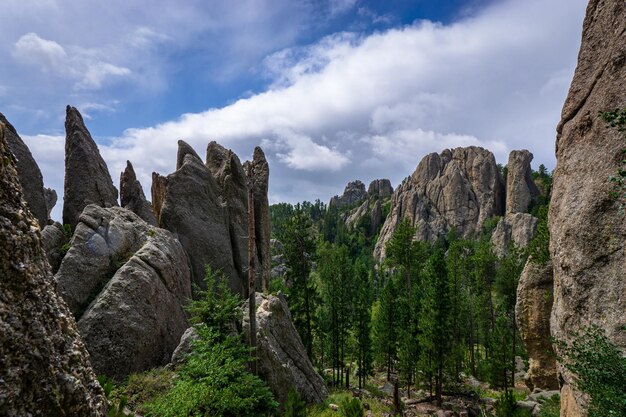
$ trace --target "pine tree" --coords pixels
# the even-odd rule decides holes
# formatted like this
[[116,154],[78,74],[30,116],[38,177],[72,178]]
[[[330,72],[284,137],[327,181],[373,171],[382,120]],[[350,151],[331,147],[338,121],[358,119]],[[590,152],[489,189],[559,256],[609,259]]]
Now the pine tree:
[[379,364],[386,367],[387,371],[387,380],[391,380],[391,370],[397,356],[398,329],[398,317],[397,296],[398,292],[393,280],[388,280],[381,291],[379,299],[376,304],[373,316],[374,327],[373,332],[373,340],[375,355]]
[[357,261],[354,271],[355,294],[354,313],[354,317],[353,324],[356,342],[357,360],[358,372],[357,372],[359,388],[363,388],[367,377],[371,374],[373,369],[372,362],[371,320],[373,294],[372,285],[372,281],[369,270],[363,262]]

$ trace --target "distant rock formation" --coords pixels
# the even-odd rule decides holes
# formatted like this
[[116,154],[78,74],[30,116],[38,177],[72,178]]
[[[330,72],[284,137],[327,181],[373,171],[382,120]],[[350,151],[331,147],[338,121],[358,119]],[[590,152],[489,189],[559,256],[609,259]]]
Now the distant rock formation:
[[130,161],[127,161],[127,166],[120,176],[120,203],[121,207],[128,209],[135,213],[147,223],[156,227],[156,218],[151,205],[146,199],[141,185],[137,178],[133,167]]
[[56,190],[49,188],[44,188],[44,195],[47,213],[47,219],[48,221],[51,217],[51,212],[56,205],[57,201],[57,194]]
[[359,180],[354,180],[356,181],[349,182],[345,188],[343,194],[340,196],[336,196],[332,197],[329,203],[329,208],[335,208],[339,209],[352,206],[366,198],[367,194],[365,189],[365,185]]
[[526,264],[520,277],[517,292],[517,302],[515,308],[515,315],[520,334],[529,356],[529,368],[526,382],[530,389],[538,388],[544,390],[554,390],[559,388],[556,366],[556,359],[549,336],[550,332],[550,316],[553,300],[553,278],[552,263],[539,264],[534,262],[531,257]]
[[41,245],[39,228],[37,222],[23,199],[22,188],[18,181],[15,158],[10,151],[6,140],[8,129],[0,122],[0,231],[0,362],[0,413],[9,417],[32,416],[53,416],[106,417],[107,404],[102,390],[90,365],[89,356],[81,340],[75,322],[62,299],[55,290],[55,283]]
[[204,164],[194,150],[183,141],[179,141],[176,171],[165,178],[153,173],[153,205],[160,226],[169,230],[178,237],[186,251],[192,267],[192,278],[194,283],[204,289],[205,266],[222,271],[229,280],[231,290],[244,295],[246,289],[247,273],[244,269],[248,257],[247,236],[248,174],[254,179],[256,238],[259,279],[258,286],[262,288],[262,278],[269,274],[271,260],[269,254],[269,207],[267,197],[267,183],[269,176],[269,169],[262,150],[256,148],[253,161],[241,164],[239,158],[231,151],[214,142],[208,144],[206,164]]
[[393,193],[393,188],[389,179],[376,179],[371,182],[369,186],[367,191],[368,197],[373,197],[375,196],[382,199],[390,197]]
[[[557,163],[553,179],[553,190],[549,213],[550,249],[554,270],[554,302],[551,321],[552,336],[557,340],[570,341],[583,327],[595,324],[604,329],[611,340],[623,349],[626,348],[626,332],[622,331],[626,323],[626,222],[617,202],[610,195],[613,185],[608,179],[619,170],[625,146],[623,133],[611,128],[599,117],[598,112],[626,108],[626,5],[623,0],[591,0],[588,5],[582,33],[582,42],[578,58],[578,65],[562,113],[562,118],[557,128],[556,154]],[[558,369],[563,383],[561,394],[561,417],[583,416],[586,405],[584,398],[575,388],[573,375],[562,366]]]
[[536,231],[538,219],[527,213],[514,213],[506,216],[499,221],[493,232],[491,240],[494,252],[500,258],[505,257],[512,242],[517,248],[524,248],[529,245]]
[[392,196],[390,213],[385,222],[375,247],[374,256],[379,261],[385,257],[385,246],[402,220],[407,219],[416,230],[416,240],[434,241],[453,229],[462,237],[468,237],[480,231],[486,220],[504,212],[504,185],[492,153],[480,147],[469,147],[444,150],[441,154],[433,153],[424,157],[411,177],[405,179]]
[[94,204],[104,207],[110,207],[117,206],[118,191],[114,186],[106,164],[100,154],[97,146],[86,127],[82,117],[76,108],[67,105],[65,127],[66,131],[65,154],[65,175],[64,192],[63,223],[71,226],[73,231],[83,210],[88,204]]
[[382,206],[382,202],[389,201],[393,193],[393,189],[388,179],[376,179],[371,182],[369,186],[364,200],[361,205],[347,213],[344,217],[344,223],[349,230],[352,230],[359,226],[359,224],[368,227],[365,231],[368,235],[373,236],[379,228],[384,220]]
[[187,257],[181,245],[168,231],[150,226],[133,212],[120,207],[104,208],[93,204],[87,206],[81,215],[69,249],[62,262],[56,277],[60,291],[78,320],[78,327],[91,355],[93,367],[98,373],[120,379],[132,372],[137,372],[167,363],[183,332],[188,326],[183,307],[191,296],[191,284]]
[[18,178],[23,190],[23,196],[31,212],[38,222],[41,229],[45,227],[49,218],[44,191],[43,180],[41,172],[28,147],[22,140],[13,126],[8,121],[2,113],[0,113],[0,123],[5,124],[5,139],[8,145],[9,149],[16,158],[15,162]]
[[530,164],[534,156],[527,150],[515,150],[510,153],[507,168],[506,201],[506,215],[518,213],[527,213],[533,200],[539,195],[539,191],[532,178],[532,172]]
[[[259,372],[259,376],[265,380],[278,401],[284,403],[291,388],[296,388],[307,403],[320,403],[328,396],[328,391],[322,378],[315,370],[307,355],[306,351],[293,324],[289,309],[283,295],[274,296],[256,293],[256,305],[257,345],[256,354]],[[243,330],[249,339],[250,332],[248,307],[246,302],[243,317]]]

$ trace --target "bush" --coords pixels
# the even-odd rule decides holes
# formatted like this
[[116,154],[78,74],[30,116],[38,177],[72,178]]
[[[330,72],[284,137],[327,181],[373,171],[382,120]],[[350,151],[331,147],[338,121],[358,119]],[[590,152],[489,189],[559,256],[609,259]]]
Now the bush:
[[145,412],[142,404],[155,400],[163,395],[172,388],[176,374],[172,371],[161,368],[157,368],[144,372],[130,375],[126,386],[124,392],[129,399],[128,403],[131,408],[139,412]]
[[364,417],[364,410],[360,400],[357,398],[344,398],[340,403],[339,407],[340,417]]
[[247,364],[250,360],[249,349],[243,342],[239,334],[232,334],[232,323],[241,313],[238,297],[229,292],[225,279],[221,279],[216,286],[217,276],[207,269],[207,291],[199,291],[199,299],[192,302],[187,310],[192,314],[191,321],[196,324],[196,330],[199,337],[193,344],[192,351],[186,362],[179,370],[179,378],[175,381],[172,389],[154,401],[145,405],[148,415],[164,417],[191,416],[198,417],[265,416],[275,411],[278,405],[264,382],[247,371]]
[[291,388],[288,393],[286,401],[284,405],[284,417],[304,417],[306,414],[306,404],[302,399],[299,393],[295,388]]
[[560,417],[560,397],[557,393],[550,398],[541,402],[541,410],[538,417]]
[[496,413],[496,417],[531,417],[532,413],[530,411],[518,408],[516,402],[517,402],[514,395],[513,391],[504,391],[499,397],[495,407]]
[[590,396],[589,411],[589,417],[597,417],[626,416],[626,358],[606,336],[604,330],[596,326],[592,326],[577,334],[571,344],[561,344],[563,360],[567,368],[577,376],[576,387]]

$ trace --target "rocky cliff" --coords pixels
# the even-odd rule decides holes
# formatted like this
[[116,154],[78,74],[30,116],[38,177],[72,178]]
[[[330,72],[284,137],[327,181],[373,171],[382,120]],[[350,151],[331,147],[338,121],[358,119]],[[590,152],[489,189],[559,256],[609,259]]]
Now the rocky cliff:
[[[626,333],[622,330],[626,323],[626,278],[626,221],[617,201],[610,196],[613,184],[607,179],[619,170],[625,143],[623,134],[607,127],[597,112],[626,107],[626,5],[623,0],[591,0],[588,6],[582,32],[582,42],[578,58],[578,63],[557,130],[556,152],[557,164],[554,174],[549,220],[551,238],[550,249],[554,270],[554,302],[551,321],[551,333],[556,339],[568,341],[585,326],[595,324],[606,330],[609,338],[619,346],[626,349]],[[559,370],[562,383],[562,417],[572,417],[584,414],[585,401],[572,384],[574,376],[561,366]]]
[[390,212],[384,224],[375,247],[375,259],[382,260],[385,255],[385,245],[403,219],[408,219],[416,231],[416,240],[433,241],[443,236],[450,230],[454,229],[461,237],[468,237],[480,231],[485,221],[494,216],[503,214],[504,206],[505,188],[494,157],[492,153],[482,148],[472,147],[448,149],[439,154],[433,153],[423,158],[412,175],[403,181],[393,194]]
[[[343,219],[346,226],[349,230],[357,228],[360,225],[365,227],[364,232],[372,237],[383,223],[384,217],[382,205],[390,200],[393,190],[389,179],[376,179],[371,182],[366,193],[362,198],[362,203],[357,207],[346,213]],[[350,184],[347,185],[346,190],[350,189]]]
[[9,417],[34,416],[106,416],[106,401],[102,390],[91,367],[87,351],[81,340],[74,320],[61,297],[56,292],[55,283],[41,245],[39,227],[23,198],[22,186],[17,182],[18,175],[14,156],[9,150],[6,140],[7,127],[0,122],[0,414]]

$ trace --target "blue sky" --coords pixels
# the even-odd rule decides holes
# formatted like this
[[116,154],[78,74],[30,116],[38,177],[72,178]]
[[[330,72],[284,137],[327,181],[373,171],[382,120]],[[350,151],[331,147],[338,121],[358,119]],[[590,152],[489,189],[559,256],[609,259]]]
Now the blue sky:
[[554,132],[575,66],[586,0],[326,0],[151,1],[145,0],[4,0],[0,47],[4,62],[0,69],[0,108],[27,142],[43,170],[46,185],[63,191],[63,116],[66,103],[81,109],[115,180],[129,158],[135,166],[148,196],[152,170],[165,175],[174,169],[177,139],[186,139],[202,156],[209,140],[217,140],[247,159],[257,143],[263,145],[271,165],[270,197],[273,202],[320,198],[325,200],[340,192],[349,179],[390,178],[394,186],[411,173],[423,155],[446,148],[474,144],[490,148],[504,164],[510,149],[529,148],[535,155],[535,162],[553,166]]

